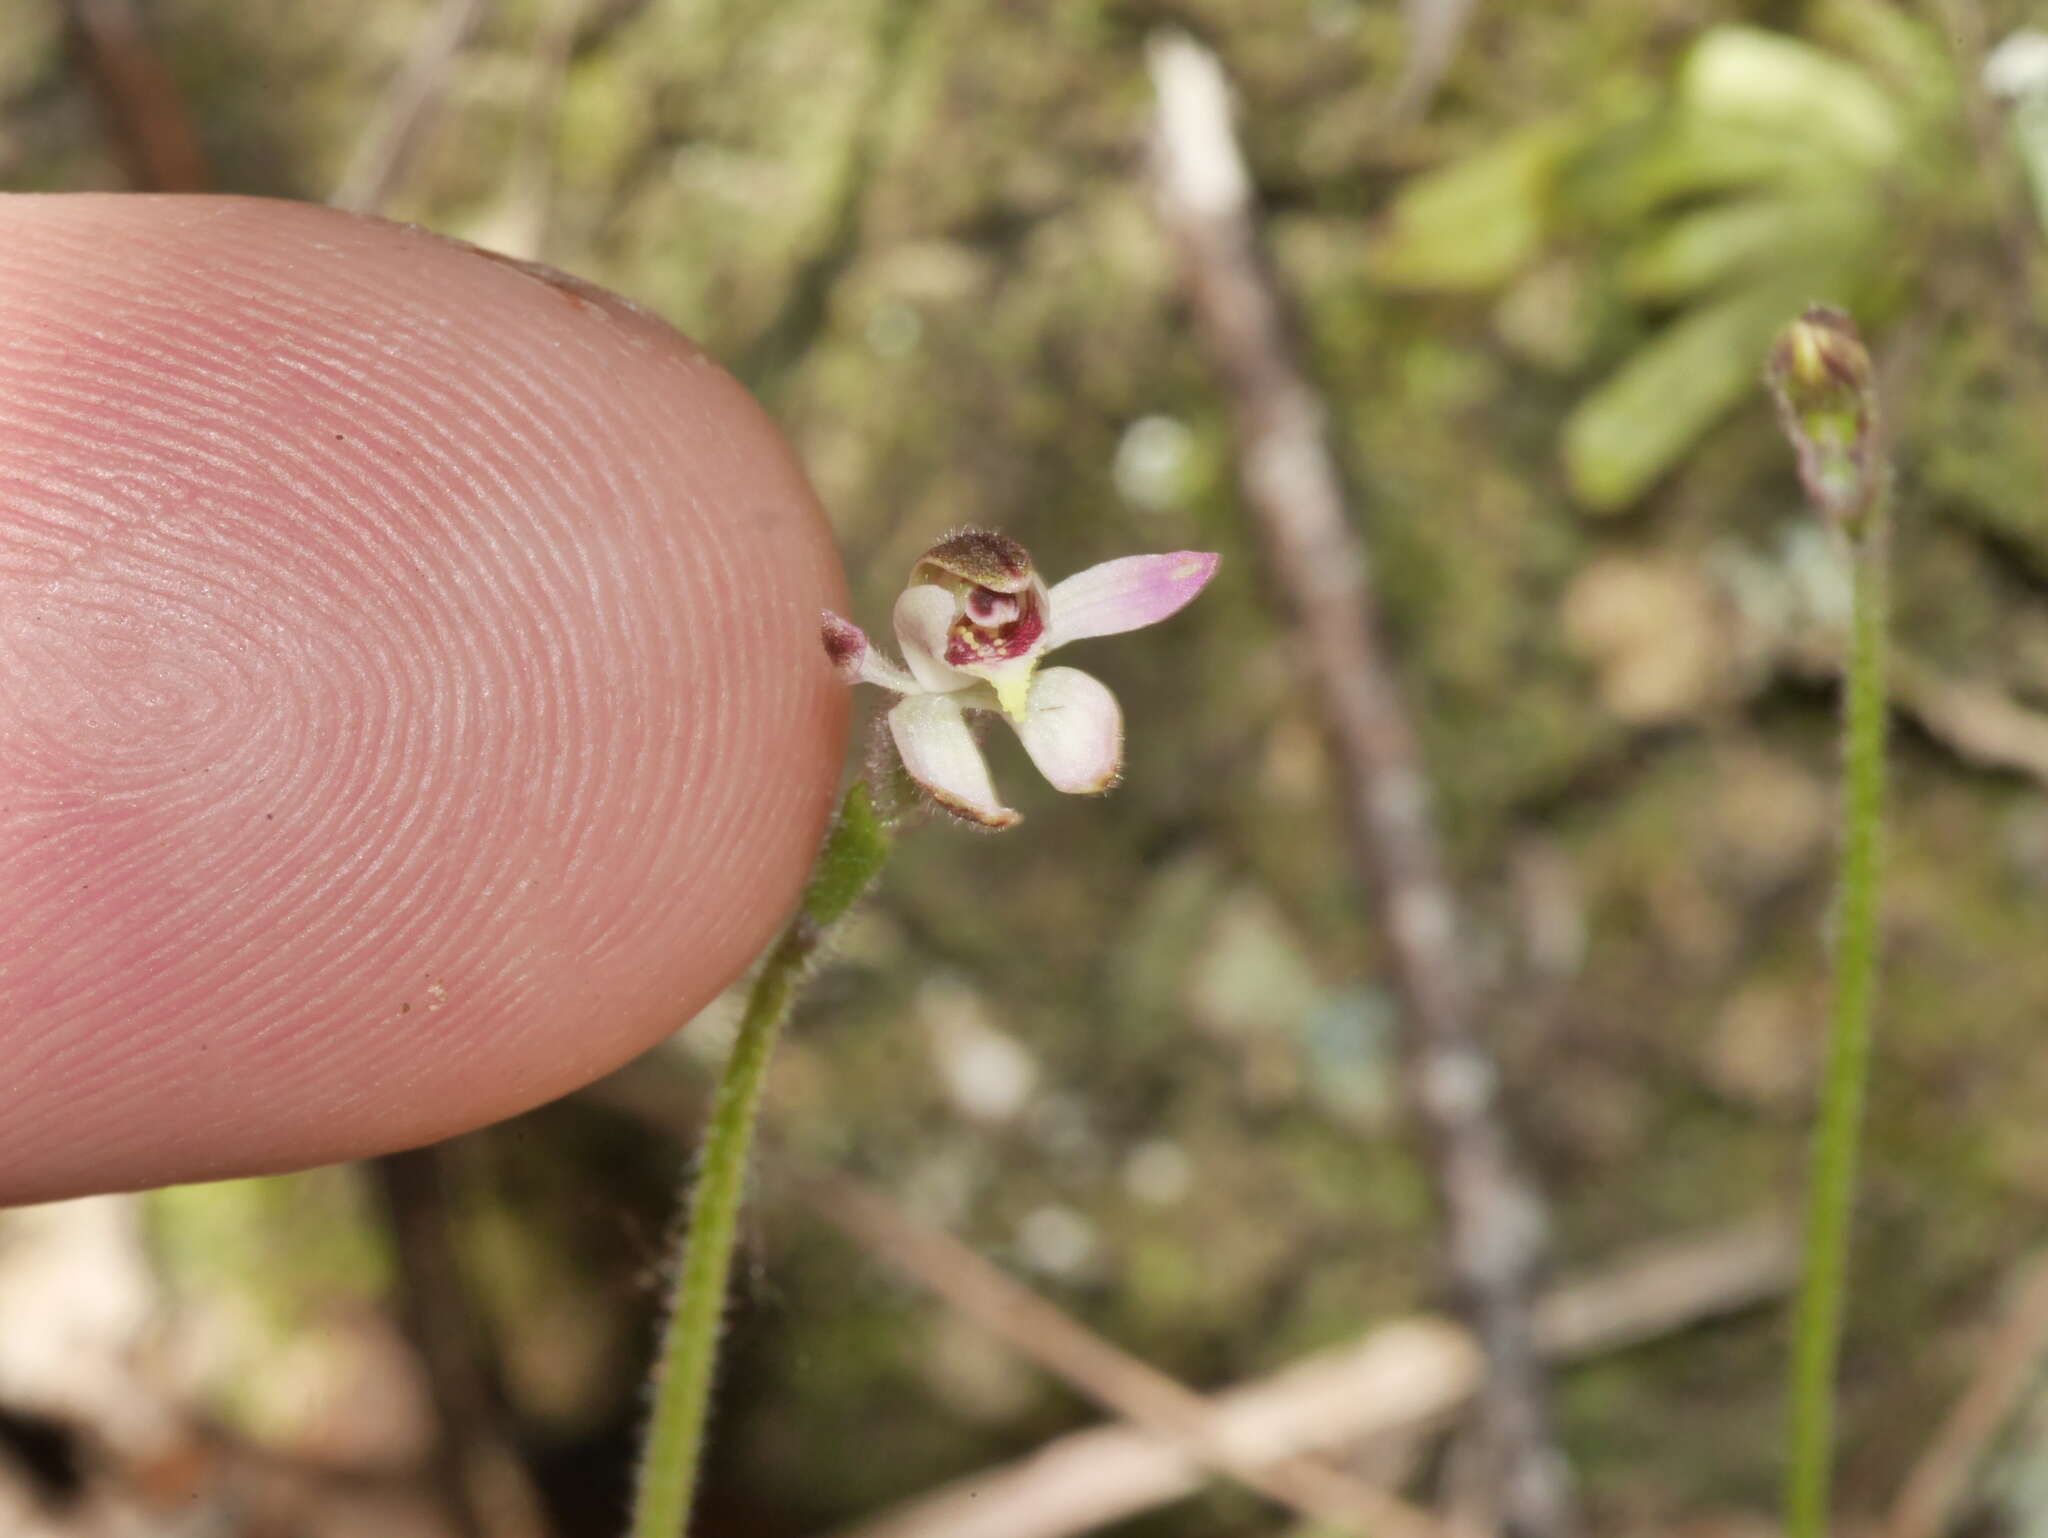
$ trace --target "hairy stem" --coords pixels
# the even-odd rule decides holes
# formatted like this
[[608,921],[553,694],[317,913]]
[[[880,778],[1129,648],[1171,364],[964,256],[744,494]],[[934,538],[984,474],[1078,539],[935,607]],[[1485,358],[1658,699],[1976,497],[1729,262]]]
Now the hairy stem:
[[1838,883],[1836,979],[1819,1118],[1813,1148],[1803,1278],[1797,1302],[1790,1393],[1790,1456],[1786,1495],[1788,1538],[1818,1538],[1826,1529],[1832,1457],[1835,1388],[1861,1125],[1866,1088],[1878,957],[1878,903],[1885,790],[1887,576],[1884,510],[1880,504],[1862,527],[1851,533],[1854,607],[1844,695],[1843,726],[1845,788]]
[[676,1283],[654,1370],[652,1408],[644,1439],[630,1532],[631,1538],[682,1538],[696,1491],[738,1221],[762,1094],[775,1044],[807,965],[831,928],[879,873],[888,853],[889,835],[875,814],[865,781],[854,783],[816,863],[802,907],[767,956],[754,983],[711,1111],[681,1238]]

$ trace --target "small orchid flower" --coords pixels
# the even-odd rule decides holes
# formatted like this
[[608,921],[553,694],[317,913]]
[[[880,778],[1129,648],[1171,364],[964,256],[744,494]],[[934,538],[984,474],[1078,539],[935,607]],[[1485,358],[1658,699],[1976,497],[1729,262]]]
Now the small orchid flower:
[[1018,823],[1021,814],[1001,804],[967,718],[969,710],[999,713],[1012,725],[1034,763],[1057,790],[1081,795],[1111,787],[1122,768],[1122,717],[1115,696],[1094,677],[1070,667],[1038,668],[1041,657],[1067,642],[1133,630],[1166,619],[1194,598],[1217,570],[1218,555],[1189,551],[1121,558],[1093,566],[1047,589],[1023,546],[999,533],[970,529],[943,538],[920,558],[894,608],[894,625],[906,667],[882,654],[856,625],[826,610],[821,633],[826,652],[844,681],[874,683],[902,697],[888,712],[888,729],[906,770],[942,807],[966,819],[998,830]]

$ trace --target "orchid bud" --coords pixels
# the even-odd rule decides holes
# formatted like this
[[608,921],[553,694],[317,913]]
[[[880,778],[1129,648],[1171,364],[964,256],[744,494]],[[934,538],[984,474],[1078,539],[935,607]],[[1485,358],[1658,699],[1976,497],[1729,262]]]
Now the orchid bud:
[[1781,332],[1770,353],[1767,376],[1785,433],[1795,448],[1801,479],[1814,506],[1853,537],[1861,534],[1866,516],[1877,500],[1885,473],[1879,440],[1879,418],[1873,364],[1852,319],[1844,311],[1814,305]]

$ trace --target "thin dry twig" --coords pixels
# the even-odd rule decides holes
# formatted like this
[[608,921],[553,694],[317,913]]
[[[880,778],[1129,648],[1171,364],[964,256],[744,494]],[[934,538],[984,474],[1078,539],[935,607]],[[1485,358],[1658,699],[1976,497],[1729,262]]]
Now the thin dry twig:
[[496,208],[468,238],[489,250],[530,262],[545,261],[556,190],[555,149],[563,91],[588,0],[550,0],[534,23],[522,110]]
[[1426,115],[1451,67],[1476,9],[1476,0],[1405,0],[1403,9],[1409,37],[1408,52],[1401,73],[1390,93],[1380,124],[1381,132],[1393,132],[1413,124]]
[[392,1240],[398,1275],[397,1317],[422,1366],[438,1421],[433,1476],[450,1519],[464,1538],[545,1538],[547,1530],[539,1497],[508,1428],[502,1393],[485,1364],[491,1359],[481,1340],[477,1314],[453,1243],[446,1191],[448,1150],[436,1146],[378,1157],[367,1164]]
[[1963,761],[1979,767],[2021,772],[2048,787],[2048,716],[2022,706],[1997,686],[1977,681],[1946,678],[1911,658],[1900,657],[1895,665],[1895,707]]
[[1387,1538],[1447,1538],[1458,1530],[1396,1496],[1302,1452],[1276,1455],[1254,1425],[1222,1416],[1201,1395],[1093,1332],[944,1232],[917,1222],[879,1192],[836,1172],[814,1171],[796,1180],[811,1211],[874,1255],[929,1288],[954,1309],[1116,1414],[1156,1434],[1178,1456],[1221,1472],[1310,1518]]
[[[1987,180],[2003,260],[2000,285],[2014,339],[2040,338],[2041,330],[2032,296],[2038,245],[2027,206],[2029,197],[1998,107],[1984,82],[1983,66],[1992,46],[1982,0],[1932,0],[1929,10],[1947,41],[1961,86],[1962,104],[1978,162]],[[2043,384],[2038,357],[2031,347],[2018,348],[2019,363],[2036,389]]]
[[[2048,714],[2026,706],[1993,681],[1947,676],[1923,660],[1901,650],[1893,662],[1892,708],[1901,719],[1910,722],[1963,764],[1976,768],[2021,774],[2048,788]],[[1831,637],[1792,648],[1786,655],[1786,670],[1801,680],[1825,682],[1840,676],[1840,645]]]
[[[1222,1434],[1276,1458],[1383,1445],[1440,1427],[1470,1401],[1482,1378],[1482,1360],[1468,1332],[1446,1320],[1417,1316],[1380,1325],[1354,1343],[1306,1358],[1271,1376],[1218,1394],[1206,1403]],[[1016,1462],[978,1471],[833,1535],[837,1538],[1071,1538],[1185,1497],[1200,1489],[1204,1471],[1185,1451],[1148,1430],[1123,1424],[1059,1437]],[[1565,1360],[1596,1356],[1752,1307],[1780,1295],[1794,1276],[1797,1243],[1790,1224],[1769,1218],[1693,1239],[1662,1243],[1582,1281],[1567,1283],[1546,1294],[1537,1309],[1537,1342],[1546,1355]]]
[[[1266,1463],[1402,1442],[1437,1429],[1469,1403],[1482,1378],[1481,1356],[1469,1332],[1449,1320],[1418,1315],[1374,1328],[1356,1342],[1308,1357],[1266,1378],[1199,1401],[1211,1435],[1242,1458]],[[1066,1435],[1016,1463],[971,1475],[840,1533],[833,1538],[1068,1538],[1194,1494],[1214,1469],[1179,1437],[1129,1423]],[[1780,1218],[1760,1218],[1700,1236],[1645,1246],[1606,1270],[1555,1288],[1540,1299],[1533,1315],[1537,1347],[1549,1358],[1573,1360],[1618,1350],[1765,1302],[1784,1292],[1797,1261],[1794,1230]],[[991,1329],[1087,1393],[1089,1378],[1118,1375],[1135,1360],[953,1241],[902,1212],[888,1195],[840,1173],[823,1173],[784,1148],[775,1155],[794,1197],[879,1260],[919,1282],[948,1306]],[[689,1137],[697,1123],[695,1082],[680,1066],[656,1053],[590,1087],[583,1094],[670,1136]],[[1055,1353],[1039,1349],[1045,1338],[1066,1343]]]
[[488,0],[443,0],[435,15],[421,27],[418,39],[374,119],[359,140],[330,202],[337,207],[355,212],[377,212],[389,201],[425,144],[444,100],[454,61],[470,39],[485,12]]
[[2031,1262],[2007,1317],[1985,1347],[1972,1380],[1902,1486],[1889,1515],[1885,1538],[1936,1538],[1948,1529],[1984,1456],[2021,1401],[2048,1354],[2048,1257],[2036,1257]]
[[[1309,1449],[1273,1449],[1273,1438],[1293,1435],[1286,1417],[1221,1419],[1203,1397],[1109,1341],[992,1265],[958,1240],[907,1215],[884,1192],[779,1149],[777,1161],[787,1185],[808,1210],[1048,1371],[1116,1414],[1137,1422],[1173,1466],[1186,1469],[1190,1488],[1218,1471],[1309,1517],[1400,1538],[1458,1538],[1456,1530],[1384,1490],[1306,1455]],[[650,1057],[590,1087],[585,1093],[658,1130],[687,1138],[698,1124],[689,1089],[673,1066]],[[962,1527],[958,1538],[972,1538],[976,1528]],[[1324,1407],[1304,1407],[1320,1419]]]
[[1148,51],[1159,107],[1154,143],[1154,181],[1159,214],[1177,252],[1200,335],[1223,383],[1234,427],[1241,492],[1266,547],[1272,574],[1290,600],[1319,692],[1339,771],[1354,869],[1375,903],[1403,1013],[1404,1099],[1423,1132],[1444,1223],[1447,1269],[1457,1300],[1484,1347],[1488,1369],[1478,1408],[1491,1503],[1516,1538],[1562,1538],[1574,1525],[1567,1467],[1551,1436],[1543,1370],[1534,1347],[1529,1307],[1543,1261],[1545,1219],[1539,1199],[1518,1162],[1501,1113],[1498,1074],[1473,1025],[1471,995],[1460,952],[1459,922],[1431,812],[1430,788],[1394,673],[1378,642],[1379,620],[1367,559],[1326,432],[1326,410],[1299,363],[1281,295],[1261,252],[1250,181],[1231,121],[1228,84],[1215,56],[1183,34],[1156,37]]
[[130,182],[137,190],[155,192],[194,192],[206,190],[211,181],[203,149],[181,91],[149,39],[133,0],[66,0],[67,40],[97,99]]

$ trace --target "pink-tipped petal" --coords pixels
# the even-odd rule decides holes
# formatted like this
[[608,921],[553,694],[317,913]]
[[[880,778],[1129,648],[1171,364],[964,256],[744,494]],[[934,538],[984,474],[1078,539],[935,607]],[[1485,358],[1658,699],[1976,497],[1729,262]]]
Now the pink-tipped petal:
[[950,628],[959,611],[954,593],[934,584],[917,584],[906,589],[898,598],[893,615],[895,631],[909,669],[923,689],[939,694],[970,686],[974,678],[944,662]]
[[908,774],[946,810],[987,827],[1005,829],[1021,820],[1020,814],[998,802],[986,763],[958,701],[944,693],[907,696],[891,709],[886,720]]
[[1051,589],[1048,648],[1087,638],[1125,632],[1164,620],[1191,601],[1213,577],[1221,558],[1213,553],[1185,551],[1115,559],[1093,566],[1065,579]]
[[865,634],[858,626],[829,610],[823,610],[821,622],[821,640],[827,656],[841,680],[849,684],[859,680],[862,662],[871,648]]
[[1122,757],[1122,720],[1120,708],[1112,692],[1094,677],[1074,668],[1057,667],[1040,670],[1032,683],[1027,708],[1014,727],[1037,768],[1056,789],[1074,795],[1108,790],[1120,772]]
[[841,616],[828,610],[822,612],[821,639],[826,653],[841,680],[847,683],[868,682],[898,693],[920,692],[920,686],[916,679],[874,647],[861,629]]

